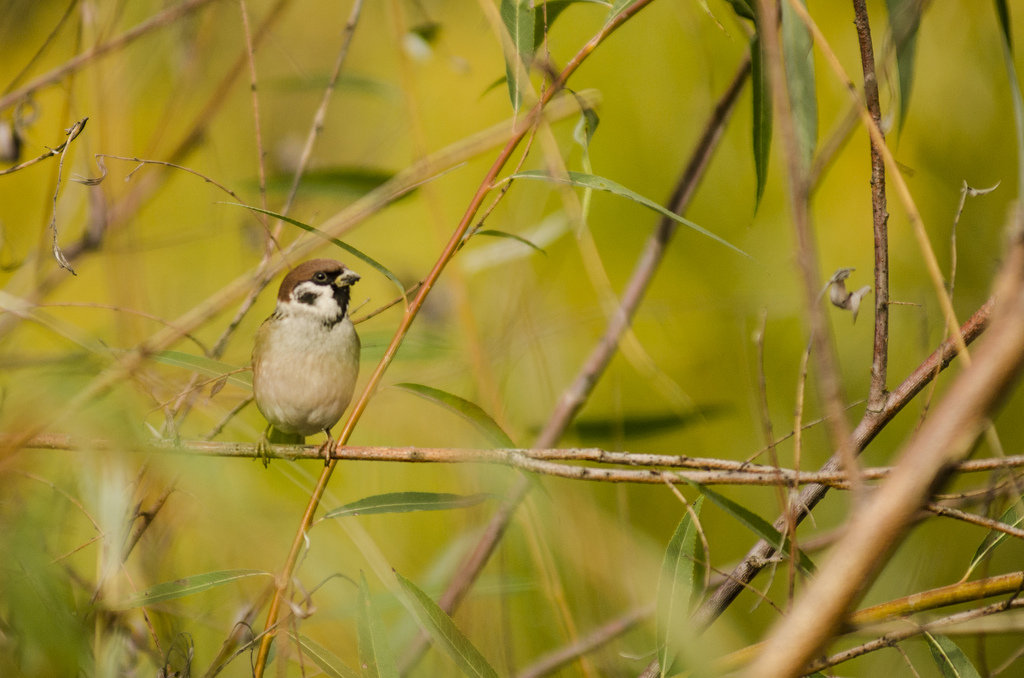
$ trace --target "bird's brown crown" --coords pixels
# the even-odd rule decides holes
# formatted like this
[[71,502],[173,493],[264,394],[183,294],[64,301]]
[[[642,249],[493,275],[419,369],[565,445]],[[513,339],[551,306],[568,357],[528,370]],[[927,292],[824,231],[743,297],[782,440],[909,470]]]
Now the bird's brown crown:
[[284,278],[281,283],[277,297],[279,301],[288,301],[293,289],[301,282],[314,281],[314,277],[319,273],[324,273],[328,276],[327,280],[332,281],[347,268],[342,263],[329,259],[313,259],[300,264],[290,271]]

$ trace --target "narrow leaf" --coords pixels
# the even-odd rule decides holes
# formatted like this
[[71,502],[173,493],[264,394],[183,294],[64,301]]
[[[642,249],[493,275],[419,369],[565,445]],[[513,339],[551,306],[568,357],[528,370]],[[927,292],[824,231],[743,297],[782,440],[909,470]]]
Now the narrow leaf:
[[435,645],[446,653],[457,665],[465,675],[477,678],[497,678],[497,673],[478,650],[458,628],[453,621],[429,596],[400,574],[395,572],[397,580],[405,594],[402,598],[403,602],[419,623],[421,627],[432,639]]
[[273,576],[269,572],[258,570],[235,569],[235,570],[216,571],[192,576],[158,584],[150,588],[132,595],[119,603],[112,605],[116,609],[126,609],[154,604],[199,593],[222,585],[252,576]]
[[944,635],[925,633],[926,638],[934,660],[944,678],[981,678],[980,674],[960,648],[954,642]]
[[600,119],[595,110],[591,107],[581,104],[581,116],[574,130],[574,139],[583,149],[585,153],[589,151],[590,143],[597,128],[600,122]]
[[513,441],[487,413],[476,404],[448,392],[424,385],[412,383],[401,383],[394,386],[408,391],[442,406],[461,416],[474,425],[498,447],[511,448],[515,447]]
[[[340,194],[347,195],[362,196],[384,184],[395,177],[394,172],[368,167],[339,167],[319,168],[305,172],[302,176],[302,189],[304,194],[317,193],[329,194],[336,197]],[[284,172],[268,175],[266,179],[266,190],[284,192],[290,190],[294,179],[293,174]]]
[[203,356],[172,350],[165,350],[156,353],[151,356],[154,361],[164,364],[187,369],[212,377],[222,377],[232,384],[244,389],[252,389],[252,371],[239,371],[238,366],[228,364]]
[[739,17],[753,21],[755,19],[754,8],[751,0],[726,0],[732,6],[733,10]]
[[346,665],[336,656],[328,650],[311,639],[301,634],[291,633],[291,637],[298,642],[305,656],[311,659],[329,678],[363,678],[360,673],[353,670]]
[[766,186],[772,133],[773,116],[770,86],[760,38],[755,34],[750,43],[752,99],[753,104],[752,127],[753,150],[756,180],[756,208],[760,203]]
[[394,492],[367,497],[331,510],[324,514],[324,519],[330,519],[351,516],[390,513],[401,513],[419,511],[447,510],[475,506],[489,499],[491,495],[484,493],[465,495],[446,493],[420,492]]
[[[1001,543],[1010,536],[1004,532],[992,530],[985,537],[977,549],[961,581],[966,581],[978,565]],[[1019,515],[1015,504],[1011,504],[999,518],[999,522],[1016,527],[1020,526],[1024,517]]]
[[606,19],[606,23],[610,22],[632,3],[634,0],[612,0],[611,8]]
[[902,129],[906,119],[914,77],[916,46],[916,40],[924,4],[918,0],[886,0],[891,34],[896,50],[896,58],[899,87],[899,129]]
[[522,94],[526,85],[523,81],[527,74],[532,61],[535,47],[535,20],[536,10],[532,6],[531,0],[501,0],[500,14],[511,39],[512,47],[514,51],[512,55],[506,55],[506,79],[513,110],[518,111],[522,101]]
[[[789,2],[782,2],[782,27],[781,31],[788,92],[794,123],[797,143],[805,166],[809,167],[812,159],[817,139],[817,109],[813,49],[813,41],[809,30],[804,22],[793,9]],[[800,0],[805,6],[806,0]]]
[[[503,240],[479,245],[462,255],[462,269],[468,273],[475,273],[497,267],[513,261],[532,256],[532,252],[507,238]],[[522,237],[527,241],[541,250],[568,233],[568,220],[563,212],[554,212],[537,225],[522,232]]]
[[513,174],[510,179],[522,179],[543,180],[570,184],[575,186],[608,192],[637,202],[724,245],[745,256],[751,256],[725,240],[701,227],[695,223],[667,209],[655,202],[609,179],[595,175],[577,172],[569,172],[567,178],[557,177],[540,170],[529,170]]
[[276,218],[314,234],[348,252],[369,265],[387,278],[396,286],[403,297],[405,293],[404,287],[397,277],[381,264],[359,250],[336,238],[331,237],[314,227],[284,215],[257,207],[243,204],[226,202],[225,204],[238,206]]
[[[791,550],[787,539],[766,520],[730,499],[699,483],[692,481],[687,481],[710,500],[728,513],[759,537],[771,544],[788,556]],[[798,550],[797,559],[798,566],[804,573],[809,574],[814,571],[815,565],[803,551]]]
[[1012,30],[1008,6],[1005,0],[995,0],[995,5],[1001,30],[1003,34],[1003,38],[1012,55],[1013,47]]
[[567,8],[573,4],[579,3],[600,4],[607,6],[611,4],[603,0],[547,0],[534,2],[535,7],[534,48],[540,45],[546,37],[557,17]]
[[357,617],[357,632],[360,663],[364,678],[399,678],[394,655],[386,640],[383,625],[378,612],[374,606],[364,574],[361,571],[359,585],[359,607]]
[[[701,576],[703,571],[697,563],[700,558],[697,529],[688,510],[679,522],[665,552],[658,584],[657,603],[657,639],[659,647],[659,662],[662,677],[669,674],[678,648],[674,639],[688,632],[687,620],[694,601],[702,588]],[[702,495],[693,506],[693,512],[698,516],[704,498]]]
[[545,250],[544,250],[527,239],[512,233],[497,230],[487,229],[476,231],[474,235],[478,235],[511,239],[527,246],[542,254],[546,254]]
[[1002,35],[1002,50],[1012,98],[1016,137],[1017,152],[1018,200],[1024,197],[1024,100],[1021,93],[1020,84],[1016,69],[1013,53],[1012,31],[1008,6],[1005,0],[996,0],[996,8],[1000,23]]

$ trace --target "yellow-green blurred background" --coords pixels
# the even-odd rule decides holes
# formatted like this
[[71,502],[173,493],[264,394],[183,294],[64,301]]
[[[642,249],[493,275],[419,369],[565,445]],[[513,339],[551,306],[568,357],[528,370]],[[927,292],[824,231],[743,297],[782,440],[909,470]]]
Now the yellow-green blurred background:
[[[262,222],[204,176],[260,206],[260,138],[267,181],[266,207],[279,212],[343,40],[351,3],[246,1],[250,35],[267,28],[254,56],[258,108],[254,108],[241,4],[209,1],[78,67],[0,116],[23,126],[22,161],[63,143],[65,128],[87,116],[89,123],[64,156],[55,225],[65,248],[96,232],[95,246],[74,258],[75,277],[59,269],[50,249],[57,157],[0,178],[0,389],[0,433],[15,434],[32,428],[113,442],[109,449],[3,451],[0,468],[0,675],[152,675],[181,644],[193,646],[192,676],[203,674],[245,607],[256,602],[270,580],[259,576],[141,610],[95,616],[92,600],[115,601],[161,582],[220,569],[279,571],[321,465],[142,453],[135,442],[159,435],[202,438],[249,393],[235,384],[200,391],[185,418],[168,427],[165,414],[190,382],[190,371],[153,360],[89,403],[80,394],[114,360],[257,268],[266,244]],[[680,229],[634,321],[634,348],[614,359],[562,444],[742,460],[762,450],[755,337],[763,314],[766,394],[777,436],[791,432],[806,324],[778,138],[764,198],[756,208],[748,86],[686,217],[751,254],[748,259],[688,229]],[[520,446],[529,446],[608,323],[603,276],[620,292],[657,221],[656,213],[609,193],[593,194],[586,220],[600,268],[550,183],[519,181],[487,217],[484,227],[532,239],[544,254],[506,238],[473,237],[444,273],[351,438],[355,445],[485,447],[490,443],[463,419],[390,385],[414,381],[478,403]],[[425,155],[512,120],[501,43],[481,3],[390,0],[365,4],[291,217],[316,226]],[[684,508],[668,488],[540,479],[455,621],[502,675],[513,675],[537,657],[654,600],[662,554]],[[963,183],[997,190],[968,200],[957,228],[955,308],[963,320],[983,302],[1001,257],[1004,216],[1018,196],[1013,115],[995,10],[984,2],[937,2],[924,13],[908,115],[897,134],[896,75],[883,2],[869,2],[888,138],[945,272],[951,263],[951,230]],[[602,43],[567,84],[576,91],[597,90],[600,124],[588,150],[591,170],[656,201],[666,201],[713,108],[747,52],[747,26],[726,3],[657,0]],[[331,520],[314,526],[296,577],[302,591],[321,585],[298,629],[355,667],[357,580],[365,571],[396,654],[408,645],[416,624],[381,582],[392,567],[436,598],[499,504],[496,498],[470,509]],[[173,3],[4,0],[0,14],[0,92],[6,94],[172,7]],[[497,141],[354,225],[343,238],[412,285],[430,270],[500,148]],[[847,137],[813,195],[813,219],[823,283],[836,268],[854,267],[850,288],[873,284],[868,135],[859,127]],[[941,315],[904,207],[890,191],[891,288],[892,306],[889,386],[897,385],[943,338]],[[515,483],[516,471],[494,466],[345,462],[333,476],[325,507],[385,492],[502,493]],[[957,581],[986,532],[949,521],[923,525],[903,546],[868,596],[874,602]],[[828,309],[852,421],[862,414],[873,345],[871,295],[855,324],[845,311]],[[648,615],[637,627],[556,675],[636,675],[655,655],[655,624]],[[699,654],[716,657],[757,640],[779,611],[745,592],[702,643]],[[607,6],[575,2],[552,24],[546,50],[558,70],[603,26]],[[855,83],[862,79],[850,4],[811,2],[810,12]],[[714,567],[728,569],[756,540],[735,518],[708,504],[702,516]],[[845,85],[816,50],[819,144],[832,138],[851,108]],[[395,298],[390,281],[337,248],[323,246],[316,254],[343,259],[364,276],[352,297],[359,316]],[[276,279],[233,333],[221,361],[246,367],[254,331],[272,309]],[[364,383],[400,321],[401,305],[361,323]],[[867,450],[864,463],[883,466],[917,424],[924,405],[916,401]],[[239,308],[237,295],[173,349],[199,355],[216,341]],[[127,562],[118,563],[128,518],[174,488]],[[567,169],[583,171],[586,161],[572,134],[580,115],[572,111],[550,127]],[[720,490],[770,521],[777,514],[776,492],[768,487]],[[837,494],[822,504],[800,533],[810,537],[840,524],[849,502]],[[255,443],[265,424],[249,405],[215,439]],[[907,670],[903,658],[889,650],[843,666],[843,676]],[[1017,396],[997,423],[1007,453],[1016,453],[1024,436]],[[806,430],[801,467],[816,468],[831,454],[823,426]],[[96,153],[173,162],[201,174],[107,157],[101,184],[75,183],[102,174]],[[412,675],[455,675],[455,664],[434,649]],[[997,635],[975,659],[997,666],[1017,643]],[[904,645],[919,675],[939,675],[923,643]],[[996,549],[989,571],[1004,572],[1023,556],[1018,543]],[[543,134],[533,142],[522,168],[546,168]],[[314,676],[319,668],[293,657],[270,670]],[[754,583],[785,607],[785,581]],[[821,416],[811,374],[804,421]],[[249,675],[249,656],[228,664],[222,675]],[[285,224],[281,244],[310,236]],[[783,443],[780,461],[792,465],[792,445]]]

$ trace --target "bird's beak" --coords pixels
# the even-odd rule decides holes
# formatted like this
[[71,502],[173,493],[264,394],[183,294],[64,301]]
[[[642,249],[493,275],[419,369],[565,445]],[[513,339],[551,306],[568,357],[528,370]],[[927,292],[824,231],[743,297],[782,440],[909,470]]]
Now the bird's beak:
[[334,284],[336,287],[340,287],[353,284],[361,279],[359,275],[353,271],[347,269],[335,278]]

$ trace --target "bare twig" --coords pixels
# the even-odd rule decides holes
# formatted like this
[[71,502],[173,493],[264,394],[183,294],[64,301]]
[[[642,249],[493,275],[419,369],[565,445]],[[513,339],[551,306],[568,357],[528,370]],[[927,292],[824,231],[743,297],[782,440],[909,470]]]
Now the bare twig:
[[99,153],[94,156],[101,171],[101,177],[75,180],[88,185],[97,185],[107,177],[107,171],[103,160],[107,158],[138,163],[139,167],[134,168],[126,177],[126,181],[130,178],[144,165],[150,164],[178,170],[191,174],[216,187],[239,202],[244,202],[235,192],[211,177],[189,167],[166,161]]
[[65,141],[57,147],[49,149],[44,153],[34,158],[9,168],[0,171],[0,176],[10,174],[26,168],[50,158],[56,155],[60,155],[62,159],[65,151],[68,145],[77,138],[84,128],[88,118],[84,118],[65,131]]
[[[849,489],[849,480],[843,470],[803,471],[725,459],[610,451],[597,448],[476,448],[343,446],[334,451],[331,457],[337,460],[409,463],[479,463],[503,465],[542,475],[597,482],[621,482],[651,484],[698,482],[708,484],[778,486],[802,484],[821,484],[843,489]],[[221,442],[206,440],[154,440],[135,443],[135,448],[141,451],[201,456],[257,459],[262,455],[252,442]],[[124,449],[128,442],[99,439],[76,439],[64,434],[42,434],[24,444],[25,449],[70,450]],[[979,473],[1024,467],[1024,454],[963,461],[952,467],[955,473]],[[323,460],[319,445],[273,445],[274,458],[290,460]],[[867,467],[863,469],[864,479],[883,480],[891,474],[891,467]],[[623,465],[629,468],[609,468],[585,463]],[[666,469],[686,469],[680,473]],[[7,441],[0,435],[0,446]],[[993,524],[980,522],[985,527]]]
[[517,673],[515,678],[541,678],[557,671],[563,666],[600,647],[630,630],[637,624],[653,614],[655,605],[649,604],[631,610],[593,630],[582,637],[576,642],[545,655]]
[[956,519],[1022,539],[1024,539],[1024,529],[1019,528],[993,519],[934,503],[930,502],[924,506],[927,512],[940,516]]
[[60,147],[58,167],[52,202],[52,213],[49,225],[52,243],[52,253],[60,267],[75,275],[75,272],[58,243],[57,214],[57,204],[61,186],[64,161],[71,141],[79,135],[89,118],[84,118],[65,130],[67,141]]
[[893,646],[897,643],[915,636],[952,627],[962,623],[1011,610],[1024,608],[1024,599],[1016,598],[995,603],[979,608],[968,610],[930,621],[904,630],[894,631],[870,642],[832,655],[812,663],[806,670],[811,673],[825,669],[877,650]]
[[[884,406],[887,395],[888,317],[889,273],[887,223],[888,217],[885,188],[885,162],[878,149],[876,139],[871,137],[871,175],[874,257],[875,316],[873,352],[868,400],[868,410],[880,411]],[[874,123],[881,131],[881,114],[876,70],[866,0],[853,0],[856,27],[860,51],[864,85],[865,104]]]

